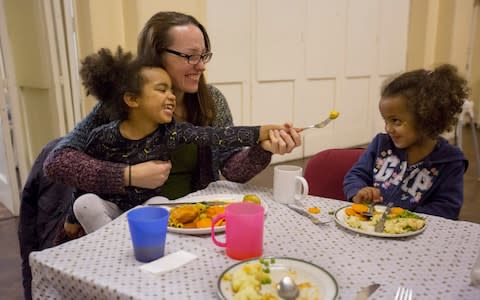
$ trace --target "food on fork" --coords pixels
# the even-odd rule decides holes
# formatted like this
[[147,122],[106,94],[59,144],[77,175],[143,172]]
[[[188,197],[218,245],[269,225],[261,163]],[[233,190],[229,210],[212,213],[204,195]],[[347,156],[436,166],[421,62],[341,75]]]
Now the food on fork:
[[336,119],[339,115],[340,113],[338,111],[334,110],[330,112],[329,117],[329,118],[333,120],[334,119]]

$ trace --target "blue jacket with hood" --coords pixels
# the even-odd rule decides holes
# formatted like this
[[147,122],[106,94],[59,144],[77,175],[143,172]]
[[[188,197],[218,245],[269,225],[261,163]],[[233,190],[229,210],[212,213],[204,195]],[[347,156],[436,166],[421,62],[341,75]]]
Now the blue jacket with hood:
[[421,161],[412,165],[408,165],[406,151],[396,147],[390,137],[386,134],[381,133],[374,138],[358,161],[346,175],[344,179],[344,192],[349,200],[361,189],[368,186],[372,186],[380,189],[384,203],[393,202],[394,206],[402,207],[411,211],[439,216],[457,220],[463,203],[463,176],[468,166],[468,162],[459,148],[450,144],[444,138],[440,137],[433,151]]

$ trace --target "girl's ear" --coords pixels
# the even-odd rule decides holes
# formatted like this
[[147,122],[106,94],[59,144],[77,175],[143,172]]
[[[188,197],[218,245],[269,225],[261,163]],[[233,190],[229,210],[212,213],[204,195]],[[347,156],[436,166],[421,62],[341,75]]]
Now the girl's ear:
[[134,108],[139,106],[138,99],[136,96],[131,93],[125,93],[123,99],[127,106],[131,108]]

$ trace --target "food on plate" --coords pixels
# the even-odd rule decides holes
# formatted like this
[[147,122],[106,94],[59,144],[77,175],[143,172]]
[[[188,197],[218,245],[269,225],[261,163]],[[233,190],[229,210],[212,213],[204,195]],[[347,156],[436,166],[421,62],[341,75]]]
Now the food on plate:
[[193,220],[197,218],[200,212],[200,208],[195,205],[181,205],[183,206],[175,207],[170,213],[170,218],[174,219],[179,222],[182,223],[189,223],[193,221]]
[[249,202],[257,204],[261,204],[261,200],[257,195],[253,194],[245,194],[243,198],[243,202]]
[[230,272],[225,273],[221,279],[228,282],[233,295],[232,299],[239,300],[270,300],[277,299],[282,300],[277,296],[276,286],[283,277],[289,276],[296,280],[300,293],[297,299],[305,300],[309,299],[316,300],[320,300],[320,288],[309,281],[300,280],[300,276],[297,271],[287,267],[279,266],[275,266],[275,258],[262,258],[242,265]]
[[264,295],[261,294],[261,285],[271,283],[271,279],[269,274],[262,263],[258,262],[252,262],[254,263],[249,263],[242,266],[236,271],[232,273],[228,273],[224,275],[223,280],[230,281],[232,290],[234,294],[234,299],[276,299],[274,298],[263,298]]
[[[395,234],[399,234],[416,231],[422,229],[426,223],[425,219],[414,213],[405,209],[398,207],[393,207],[387,217],[385,222],[384,233]],[[368,210],[368,206],[364,204],[352,204],[352,206],[345,209],[346,220],[346,224],[351,227],[366,231],[372,232],[374,230],[374,226],[378,223],[382,216],[384,210],[379,210],[375,206],[373,214],[371,218],[361,215],[361,212]]]
[[[230,199],[227,200],[217,199],[210,200],[196,203],[174,205],[170,211],[168,226],[172,228],[192,229],[199,228],[210,228],[213,220],[216,216],[224,213],[225,209],[228,204],[241,201],[240,199],[236,200]],[[242,201],[255,203],[261,205],[261,200],[256,194],[245,194],[241,200]],[[222,226],[226,223],[223,219],[215,224],[215,226]]]
[[[210,205],[202,203],[193,203],[191,204],[187,204],[176,206],[171,209],[169,219],[168,226],[178,228],[204,228],[211,227],[212,219],[216,216],[223,213],[226,205]],[[220,220],[215,226],[220,226],[224,224],[224,220]]]
[[309,213],[313,214],[317,214],[320,213],[320,208],[316,207],[310,207],[307,209]]

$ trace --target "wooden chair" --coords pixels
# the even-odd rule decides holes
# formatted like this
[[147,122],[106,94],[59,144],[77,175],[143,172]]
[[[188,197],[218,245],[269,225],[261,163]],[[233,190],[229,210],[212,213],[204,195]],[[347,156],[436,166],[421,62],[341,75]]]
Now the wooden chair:
[[330,149],[322,151],[314,155],[307,161],[305,169],[304,176],[309,185],[309,194],[311,195],[335,199],[342,200],[347,200],[343,192],[343,183],[344,177],[365,150],[362,148],[352,148],[348,149]]

